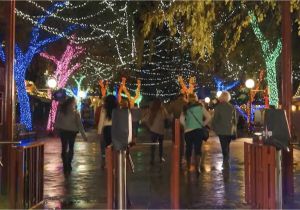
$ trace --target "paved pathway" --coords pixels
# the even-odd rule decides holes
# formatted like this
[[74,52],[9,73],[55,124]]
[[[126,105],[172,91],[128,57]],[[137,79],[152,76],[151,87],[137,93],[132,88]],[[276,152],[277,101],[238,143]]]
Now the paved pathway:
[[[45,208],[79,208],[83,209],[90,208],[106,208],[106,192],[105,171],[101,170],[99,149],[99,145],[97,141],[86,143],[78,139],[75,145],[75,155],[73,165],[73,171],[69,177],[64,177],[60,157],[60,141],[57,139],[49,139],[46,144],[45,165],[45,200],[46,198]],[[213,209],[218,208],[249,208],[244,201],[244,181],[243,158],[243,139],[238,140],[233,142],[231,148],[231,170],[226,174],[221,170],[222,158],[219,143],[216,138],[211,138],[208,142],[204,144],[205,158],[205,171],[197,178],[193,172],[189,175],[181,171],[181,208]],[[169,193],[170,185],[170,161],[171,141],[165,141],[164,145],[166,162],[161,164],[157,160],[153,166],[149,165],[150,159],[150,151],[149,147],[143,146],[137,146],[131,151],[135,167],[135,174],[128,173],[128,183],[130,199],[132,200],[134,208],[153,209],[158,208],[163,209],[170,208],[170,197]],[[300,192],[300,153],[297,149],[295,152],[295,169],[296,197]],[[290,208],[300,208],[300,204],[291,199],[285,207]],[[140,141],[149,142],[148,136],[142,136]],[[95,135],[91,134],[91,138],[95,139]]]

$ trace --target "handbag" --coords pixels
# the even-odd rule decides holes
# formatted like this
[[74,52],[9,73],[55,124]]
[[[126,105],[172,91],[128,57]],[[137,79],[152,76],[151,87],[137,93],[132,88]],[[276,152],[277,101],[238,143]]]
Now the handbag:
[[188,110],[192,115],[197,122],[199,123],[202,128],[201,128],[204,142],[205,141],[207,141],[209,137],[209,130],[204,126],[203,125],[197,118],[192,111]]

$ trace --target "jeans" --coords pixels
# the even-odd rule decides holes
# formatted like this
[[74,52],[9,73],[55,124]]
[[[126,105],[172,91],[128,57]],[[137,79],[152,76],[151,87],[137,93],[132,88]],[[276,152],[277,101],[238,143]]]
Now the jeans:
[[230,143],[232,139],[232,136],[230,135],[219,135],[219,138],[221,146],[223,157],[223,162],[228,162],[229,160],[230,147]]
[[192,155],[192,151],[194,148],[194,152],[196,156],[201,156],[202,154],[202,135],[203,137],[202,130],[200,129],[196,129],[185,133],[186,149],[186,160],[189,161]]
[[[159,134],[152,132],[151,133],[151,138],[152,142],[159,142],[159,155],[160,159],[162,158],[163,154],[163,143],[164,135]],[[154,160],[154,158],[155,148],[156,146],[151,146],[151,162],[155,161]]]
[[63,163],[64,169],[71,168],[71,163],[73,158],[74,152],[74,145],[77,132],[64,130],[61,130],[59,134],[61,139],[62,147],[62,151],[61,156]]

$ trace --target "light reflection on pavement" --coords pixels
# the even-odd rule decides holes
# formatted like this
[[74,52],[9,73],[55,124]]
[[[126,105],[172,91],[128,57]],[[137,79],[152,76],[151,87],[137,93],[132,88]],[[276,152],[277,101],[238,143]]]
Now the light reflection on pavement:
[[[60,139],[52,138],[47,141],[45,149],[45,187],[44,191],[45,197],[45,208],[86,209],[106,209],[106,181],[105,171],[101,170],[100,155],[100,145],[94,133],[88,134],[93,137],[94,141],[86,143],[78,139],[75,145],[75,154],[73,162],[73,172],[67,177],[64,176],[60,155]],[[197,178],[194,172],[188,174],[184,171],[181,172],[181,208],[213,209],[218,208],[226,209],[239,208],[250,208],[245,204],[244,197],[244,182],[243,143],[245,139],[234,141],[231,145],[231,168],[229,173],[222,171],[222,156],[218,139],[216,138],[211,138],[203,145],[203,149],[205,157],[204,167],[205,171]],[[128,169],[128,192],[134,208],[146,209],[165,209],[170,208],[170,165],[171,141],[165,141],[164,144],[166,163],[159,163],[158,158],[158,154],[156,154],[156,162],[152,167],[150,164],[150,148],[145,146],[141,147],[136,146],[130,151],[135,165],[135,172],[133,175]],[[296,196],[300,191],[300,168],[299,164],[300,158],[300,150],[295,150],[295,182]],[[291,200],[284,206],[290,208],[300,207],[299,202]],[[142,135],[143,142],[150,142],[149,138]]]

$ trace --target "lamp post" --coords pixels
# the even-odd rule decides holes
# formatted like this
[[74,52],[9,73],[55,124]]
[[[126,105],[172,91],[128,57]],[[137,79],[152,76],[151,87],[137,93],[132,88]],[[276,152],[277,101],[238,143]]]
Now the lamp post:
[[211,98],[207,97],[204,99],[205,103],[209,104],[210,103],[210,99]]
[[47,84],[50,89],[53,89],[57,87],[57,80],[55,78],[51,77],[47,80]]
[[245,83],[245,85],[249,90],[249,100],[248,104],[249,102],[248,108],[249,106],[248,113],[248,128],[250,132],[251,130],[251,121],[252,109],[252,105],[253,97],[254,97],[252,92],[252,88],[254,88],[255,84],[254,80],[252,79],[247,79]]
[[79,98],[81,99],[85,99],[87,96],[87,92],[85,91],[80,90],[78,94]]

